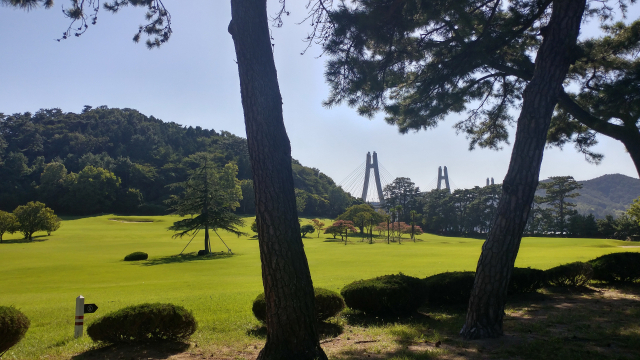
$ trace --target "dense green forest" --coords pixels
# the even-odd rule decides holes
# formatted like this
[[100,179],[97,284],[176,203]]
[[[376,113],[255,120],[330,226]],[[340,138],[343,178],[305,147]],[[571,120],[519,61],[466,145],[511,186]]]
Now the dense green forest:
[[[246,139],[224,131],[219,132],[198,127],[186,127],[173,122],[165,122],[152,116],[146,116],[135,110],[86,106],[80,114],[53,109],[44,109],[33,114],[28,112],[9,115],[0,114],[0,209],[9,211],[26,202],[38,200],[62,214],[91,214],[109,212],[136,214],[165,214],[169,210],[165,202],[171,194],[167,185],[185,180],[190,170],[197,166],[193,155],[204,152],[213,154],[215,165],[221,167],[232,161],[238,166],[238,175],[243,191],[243,200],[237,211],[250,214],[254,212],[253,191],[248,151]],[[303,166],[293,159],[293,171],[299,210],[302,214],[312,216],[335,216],[357,201],[335,184],[333,180],[316,169]]]
[[[634,199],[640,197],[640,180],[618,174],[604,176],[593,180],[577,182],[570,176],[559,177],[562,181],[554,183],[552,178],[541,181],[524,233],[528,236],[549,236],[596,237],[622,239],[640,235],[640,220],[626,213]],[[409,223],[411,219],[410,213],[414,212],[416,223],[426,232],[451,236],[484,237],[488,233],[502,193],[502,188],[500,184],[468,189],[456,189],[452,191],[446,189],[423,192],[408,178],[398,178],[384,188],[385,208],[398,221]],[[613,206],[621,212],[605,212]],[[604,213],[601,217],[594,215],[597,210]],[[593,203],[592,199],[598,199],[598,203]],[[569,187],[573,183],[575,188]]]

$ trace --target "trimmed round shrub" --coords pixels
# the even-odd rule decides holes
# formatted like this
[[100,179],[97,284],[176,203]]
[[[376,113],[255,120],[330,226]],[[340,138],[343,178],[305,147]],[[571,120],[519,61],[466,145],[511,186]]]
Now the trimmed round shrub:
[[[314,288],[316,317],[318,321],[324,321],[339,314],[345,308],[345,302],[339,294],[333,291],[322,288]],[[266,322],[266,307],[265,294],[263,293],[256,297],[253,303],[252,308],[255,317],[260,321],[264,323]]]
[[579,262],[572,262],[574,263],[563,264],[545,271],[548,284],[554,286],[571,287],[584,286],[593,278],[593,271],[592,267],[589,263]]
[[254,299],[252,306],[252,311],[255,317],[260,321],[264,323],[266,322],[266,305],[265,294],[264,292],[260,294]]
[[427,290],[423,281],[417,278],[405,275],[401,273],[397,275],[387,275],[371,279],[356,281],[347,285],[340,291],[345,301],[346,305],[352,309],[362,311],[369,315],[408,315],[413,313],[426,301]]
[[25,335],[30,325],[30,320],[21,312],[13,307],[0,306],[0,356],[20,341]]
[[508,289],[508,294],[519,294],[535,292],[547,284],[547,279],[546,274],[543,270],[528,268],[516,268],[513,269]]
[[336,292],[322,288],[314,288],[317,319],[323,321],[339,314],[345,307],[345,303],[343,298]]
[[467,271],[462,272],[447,272],[438,274],[425,278],[424,281],[428,294],[428,303],[434,305],[466,304],[469,300],[475,277],[475,272]]
[[589,262],[593,268],[593,279],[612,283],[615,282],[632,282],[640,280],[640,253],[634,252],[621,252],[608,254],[589,261]]
[[87,333],[93,341],[112,343],[140,342],[151,341],[181,341],[187,339],[196,331],[197,323],[191,312],[183,307],[171,304],[153,303],[145,303],[138,305],[126,307],[103,316],[88,326]]
[[134,252],[130,254],[126,256],[125,255],[124,261],[135,261],[144,260],[148,259],[148,254],[144,252]]

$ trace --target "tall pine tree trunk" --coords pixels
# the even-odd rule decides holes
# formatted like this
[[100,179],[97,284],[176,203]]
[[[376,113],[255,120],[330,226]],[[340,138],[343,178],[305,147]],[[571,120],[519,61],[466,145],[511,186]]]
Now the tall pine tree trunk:
[[205,236],[204,243],[205,249],[204,249],[206,254],[210,254],[211,253],[210,244],[210,240],[209,233],[208,224],[205,224]]
[[497,337],[503,335],[503,319],[508,285],[538,182],[539,173],[548,130],[551,118],[563,81],[574,58],[575,46],[585,6],[585,0],[555,0],[553,4],[552,15],[547,27],[542,30],[544,37],[536,58],[534,74],[532,79],[524,90],[522,108],[517,125],[516,137],[508,171],[502,185],[504,191],[477,266],[475,281],[468,307],[466,321],[460,333],[466,339]]
[[267,340],[257,359],[328,359],[319,344],[315,322],[314,292],[309,269],[301,238],[293,181],[290,143],[283,123],[282,101],[272,51],[265,0],[231,0],[232,18],[229,29],[235,45],[249,152],[253,175],[260,253],[267,312]]

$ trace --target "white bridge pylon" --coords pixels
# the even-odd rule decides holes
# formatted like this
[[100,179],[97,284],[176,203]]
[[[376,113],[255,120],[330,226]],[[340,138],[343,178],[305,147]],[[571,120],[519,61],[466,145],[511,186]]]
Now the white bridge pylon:
[[367,198],[370,175],[372,169],[374,173],[375,182],[377,190],[379,202],[381,206],[384,205],[384,198],[382,188],[378,163],[377,156],[376,152],[374,150],[373,155],[373,160],[370,152],[367,153],[366,160],[365,176],[363,189],[361,198],[365,203]]

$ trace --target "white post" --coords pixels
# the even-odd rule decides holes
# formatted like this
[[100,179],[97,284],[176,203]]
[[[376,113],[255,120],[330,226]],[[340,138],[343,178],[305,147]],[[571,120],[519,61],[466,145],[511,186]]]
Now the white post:
[[75,338],[79,338],[83,335],[84,313],[84,297],[81,295],[76,298],[75,324]]

